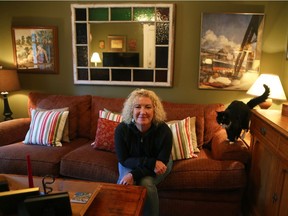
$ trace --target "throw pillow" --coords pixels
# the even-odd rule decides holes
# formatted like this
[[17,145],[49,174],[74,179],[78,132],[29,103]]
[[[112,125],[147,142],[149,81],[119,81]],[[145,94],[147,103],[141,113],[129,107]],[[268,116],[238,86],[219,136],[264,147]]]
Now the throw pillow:
[[193,149],[194,153],[198,153],[200,152],[200,148],[199,150],[198,145],[196,133],[196,117],[190,117],[190,125],[191,137]]
[[[69,135],[69,121],[67,120],[65,124],[62,137],[62,141],[65,142],[70,142]],[[69,111],[69,107],[64,107],[66,108],[52,109],[51,110],[54,111]],[[50,111],[46,109],[44,109],[37,107],[36,110],[41,111]]]
[[103,118],[99,118],[98,121],[96,134],[95,141],[91,144],[93,148],[103,150],[114,152],[115,152],[114,135],[115,130],[119,123],[120,122],[113,121]]
[[62,146],[61,140],[62,138],[64,128],[69,112],[70,111],[56,111],[52,110],[48,111],[38,111],[32,108],[31,113],[31,120],[30,127],[25,137],[24,143],[27,144],[33,144],[51,146]]
[[123,118],[122,115],[106,110],[100,110],[99,113],[99,117],[101,118],[108,119],[112,121],[121,122]]
[[[172,132],[173,138],[172,155],[172,159],[175,160],[188,159],[196,156],[194,153],[191,135],[191,124],[190,117],[185,118],[185,119],[177,121],[171,121],[167,123]],[[194,123],[195,125],[195,120]]]

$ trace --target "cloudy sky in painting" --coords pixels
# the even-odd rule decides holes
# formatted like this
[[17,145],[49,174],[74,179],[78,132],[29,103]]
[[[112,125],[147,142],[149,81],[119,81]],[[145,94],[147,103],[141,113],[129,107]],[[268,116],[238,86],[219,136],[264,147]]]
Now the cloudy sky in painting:
[[252,16],[251,14],[216,14],[204,13],[202,17],[201,45],[202,48],[216,51],[222,48],[237,50],[241,44]]

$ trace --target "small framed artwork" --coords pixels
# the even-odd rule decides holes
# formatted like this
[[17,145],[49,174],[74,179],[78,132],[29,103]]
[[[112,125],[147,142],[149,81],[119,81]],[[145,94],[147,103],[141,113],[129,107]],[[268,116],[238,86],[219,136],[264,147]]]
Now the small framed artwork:
[[26,26],[22,27],[12,27],[12,40],[13,46],[14,62],[17,68],[18,72],[33,73],[46,73],[57,74],[59,65],[58,54],[58,36],[57,27],[53,26],[48,26],[44,27],[40,26]]
[[114,52],[126,52],[126,36],[108,36],[108,39],[109,51]]
[[99,48],[101,49],[105,49],[105,41],[104,40],[100,40],[99,43]]
[[260,13],[202,13],[200,51],[199,74],[198,88],[203,89],[228,90],[237,90],[247,91],[256,80],[259,75],[261,54],[262,39],[264,24],[264,14]]
[[137,43],[136,39],[130,39],[128,43],[129,51],[136,51],[137,47]]

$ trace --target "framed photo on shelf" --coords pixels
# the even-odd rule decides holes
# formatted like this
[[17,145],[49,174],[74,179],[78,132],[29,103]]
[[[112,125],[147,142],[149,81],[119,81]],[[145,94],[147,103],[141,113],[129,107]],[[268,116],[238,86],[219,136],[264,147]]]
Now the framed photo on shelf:
[[259,75],[262,39],[264,24],[264,14],[260,13],[202,13],[199,69],[199,74],[198,89],[205,89],[230,90],[248,90],[256,80]]
[[110,52],[126,52],[126,36],[108,36],[108,45],[109,45],[108,47]]
[[57,27],[53,26],[18,26],[16,27],[12,27],[12,40],[13,46],[14,62],[17,68],[17,72],[34,73],[46,73],[57,74],[59,65],[58,52],[58,34]]

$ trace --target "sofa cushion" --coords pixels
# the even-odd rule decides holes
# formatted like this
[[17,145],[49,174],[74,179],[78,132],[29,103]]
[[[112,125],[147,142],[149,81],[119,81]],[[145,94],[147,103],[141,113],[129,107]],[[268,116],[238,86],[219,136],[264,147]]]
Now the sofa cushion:
[[[91,123],[90,125],[91,111],[91,95],[76,96],[56,95],[42,93],[34,92],[30,92],[29,95],[28,106],[28,110],[33,109],[39,108],[46,109],[57,109],[67,107],[69,107],[69,114],[68,118],[69,122],[69,138],[74,139],[78,137],[90,138],[90,131]],[[95,136],[95,131],[94,134]]]
[[120,122],[113,121],[103,118],[99,118],[98,121],[97,130],[96,132],[95,141],[91,144],[94,149],[104,150],[108,151],[115,152],[114,135],[115,130],[119,123]]
[[185,190],[185,189],[219,191],[228,190],[233,190],[242,188],[246,186],[246,180],[247,176],[246,174],[245,167],[242,162],[229,160],[225,161],[215,160],[211,158],[211,154],[209,150],[203,148],[198,155],[198,158],[186,159],[188,160],[175,161],[173,164],[173,168],[171,172],[164,181],[159,184],[159,189],[164,190]]
[[173,142],[171,155],[173,160],[178,160],[192,158],[194,151],[192,143],[191,133],[190,120],[190,116],[182,120],[174,121],[167,122],[168,125],[172,132],[173,138]]
[[69,152],[86,143],[87,143],[88,139],[83,138],[73,140],[69,143],[63,143],[63,146],[60,148],[53,148],[45,146],[35,145],[26,145],[21,142],[16,143],[1,147],[0,154],[0,173],[9,173],[27,175],[27,168],[26,157],[29,153],[31,159],[32,171],[33,175],[38,176],[50,175],[59,176],[60,168],[60,162],[62,157]]
[[[69,121],[67,120],[64,127],[62,139],[63,142],[70,142],[69,135]],[[51,109],[54,111],[69,111],[69,108],[67,107],[63,108],[57,109]],[[36,110],[41,111],[49,111],[46,109],[36,108]]]
[[123,118],[124,117],[120,114],[109,111],[106,109],[104,110],[100,110],[99,113],[99,117],[102,118],[117,122],[122,122]]
[[28,144],[34,144],[50,146],[62,146],[61,140],[62,138],[64,129],[69,111],[56,111],[52,110],[48,111],[39,111],[34,109],[32,110],[31,111],[31,122],[29,130],[26,135],[24,140],[23,143]]
[[205,106],[204,111],[205,115],[204,119],[205,123],[205,131],[204,140],[204,144],[210,144],[210,143],[216,132],[222,129],[222,127],[217,123],[216,119],[217,113],[216,111],[222,111],[225,109],[223,104],[209,104]]
[[116,154],[111,152],[97,150],[96,152],[91,146],[91,142],[80,147],[69,153],[62,158],[61,163],[60,174],[69,177],[89,180],[94,181],[113,183],[117,183],[118,173],[118,162]]
[[217,159],[218,160],[236,160],[242,162],[243,164],[247,164],[250,162],[251,156],[251,155],[248,148],[245,143],[240,140],[240,139],[233,144],[229,144],[229,141],[227,141],[227,135],[225,129],[221,129],[223,130],[218,131],[213,138],[211,144],[211,151],[213,158]]
[[189,116],[190,117],[196,117],[196,127],[197,143],[199,148],[203,147],[204,141],[204,111],[205,105],[201,104],[185,104],[175,103],[163,101],[162,103],[167,114],[167,121],[176,120],[180,120],[185,118]]
[[91,111],[91,121],[90,139],[93,140],[95,139],[95,135],[97,127],[97,123],[99,116],[99,110],[102,110],[107,109],[112,112],[119,113],[122,111],[123,106],[125,99],[123,98],[111,98],[96,96],[92,96]]

